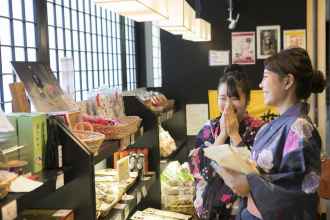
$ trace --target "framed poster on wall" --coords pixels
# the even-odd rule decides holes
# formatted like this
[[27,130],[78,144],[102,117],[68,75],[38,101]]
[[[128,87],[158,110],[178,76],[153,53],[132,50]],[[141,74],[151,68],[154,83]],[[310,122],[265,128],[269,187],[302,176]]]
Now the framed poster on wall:
[[278,25],[274,25],[272,26],[257,26],[257,58],[260,59],[265,59],[270,56],[280,51],[281,47],[281,33],[280,26]]
[[306,30],[304,29],[297,29],[295,30],[284,30],[283,33],[283,49],[291,48],[295,47],[299,47],[305,49],[306,49]]
[[232,63],[235,64],[255,64],[255,32],[232,32]]

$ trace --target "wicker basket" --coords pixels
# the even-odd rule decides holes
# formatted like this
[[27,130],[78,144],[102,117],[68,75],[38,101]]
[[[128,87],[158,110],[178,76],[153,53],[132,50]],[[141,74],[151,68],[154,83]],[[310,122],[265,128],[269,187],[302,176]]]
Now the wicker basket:
[[106,139],[122,139],[130,135],[135,133],[138,129],[140,125],[142,120],[140,117],[136,116],[126,116],[119,119],[120,123],[116,125],[112,126],[108,125],[92,124],[95,131],[102,133],[106,136]]
[[94,154],[98,154],[97,153],[105,138],[105,135],[101,133],[93,131],[93,127],[90,123],[86,122],[78,122],[74,127],[73,134],[79,139],[87,145],[89,151]]

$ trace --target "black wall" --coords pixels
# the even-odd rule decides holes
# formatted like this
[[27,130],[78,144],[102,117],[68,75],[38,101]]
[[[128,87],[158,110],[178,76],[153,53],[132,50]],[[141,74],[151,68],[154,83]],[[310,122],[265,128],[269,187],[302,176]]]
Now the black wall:
[[[210,22],[212,26],[212,41],[205,43],[192,42],[183,40],[181,37],[173,35],[165,31],[161,31],[163,88],[166,95],[177,100],[178,104],[193,103],[207,103],[207,90],[217,88],[218,80],[223,71],[223,67],[210,67],[208,64],[208,54],[210,49],[215,50],[231,50],[231,33],[227,27],[229,23],[225,21],[228,17],[227,4],[227,0],[201,0],[202,6],[201,17]],[[306,29],[306,4],[304,0],[251,0],[253,1],[240,0],[238,3],[240,16],[239,23],[234,31],[256,31],[256,26],[267,25],[280,25],[282,29]],[[256,65],[246,65],[243,67],[249,75],[252,87],[257,88],[262,77],[263,67],[263,60],[257,60]]]

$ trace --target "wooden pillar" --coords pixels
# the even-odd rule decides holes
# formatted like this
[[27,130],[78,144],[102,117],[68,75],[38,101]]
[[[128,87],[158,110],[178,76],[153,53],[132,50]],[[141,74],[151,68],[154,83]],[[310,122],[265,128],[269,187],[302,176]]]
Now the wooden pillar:
[[[318,0],[317,5],[317,65],[316,65],[318,70],[322,71],[324,74],[326,71],[326,0]],[[327,120],[326,99],[326,90],[322,93],[317,96],[318,100],[317,101],[318,127],[322,140],[323,145],[323,149],[325,152],[326,142],[326,124]]]
[[[316,0],[306,0],[306,10],[307,8],[306,15],[307,20],[306,22],[307,28],[306,26],[307,32],[306,30],[307,38],[307,50],[311,59],[312,63],[315,68],[316,64],[316,36],[317,38],[316,29],[316,19],[317,15],[316,6]],[[310,110],[309,115],[313,122],[318,123],[315,121],[316,117],[316,112],[315,114],[316,108],[316,95],[312,94],[312,95],[309,100],[310,106]]]

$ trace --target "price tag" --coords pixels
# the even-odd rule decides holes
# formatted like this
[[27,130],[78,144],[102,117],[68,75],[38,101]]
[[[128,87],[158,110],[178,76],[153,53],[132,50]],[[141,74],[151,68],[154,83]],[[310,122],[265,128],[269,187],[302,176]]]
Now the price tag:
[[126,208],[124,210],[124,219],[127,219],[129,215],[129,208],[127,205]]
[[147,191],[146,186],[143,186],[141,190],[143,197],[146,197],[147,195]]
[[12,220],[17,218],[17,204],[16,200],[15,200],[11,202],[1,208],[2,214],[2,220]]
[[63,173],[59,175],[58,174],[56,181],[56,190],[63,186],[64,186],[64,174]]
[[130,144],[134,144],[135,142],[135,134],[132,134],[130,137]]
[[62,145],[58,145],[58,167],[61,168],[63,167],[63,157],[62,154],[63,156],[62,149],[63,148]]
[[138,205],[141,201],[142,195],[140,191],[138,191],[137,194],[137,203]]

